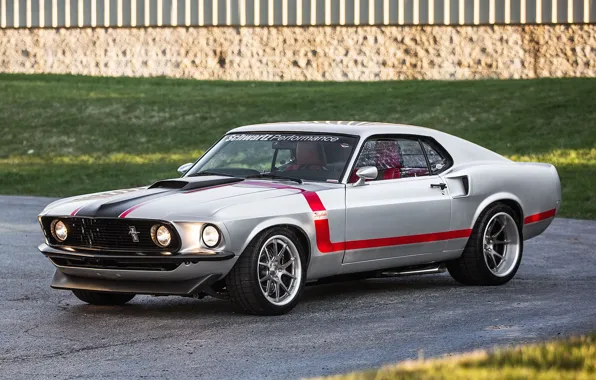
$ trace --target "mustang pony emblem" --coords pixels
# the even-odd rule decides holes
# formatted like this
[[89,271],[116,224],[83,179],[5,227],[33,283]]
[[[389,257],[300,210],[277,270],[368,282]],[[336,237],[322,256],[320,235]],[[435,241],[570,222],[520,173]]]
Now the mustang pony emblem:
[[138,231],[137,231],[135,226],[129,226],[129,232],[128,234],[132,236],[133,242],[137,243],[139,242],[139,238],[138,235],[139,235]]

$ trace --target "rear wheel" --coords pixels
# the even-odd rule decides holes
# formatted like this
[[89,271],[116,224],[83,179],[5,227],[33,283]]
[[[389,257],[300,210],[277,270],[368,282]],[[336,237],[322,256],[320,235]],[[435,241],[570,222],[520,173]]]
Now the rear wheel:
[[240,257],[226,278],[226,286],[231,300],[250,314],[269,315],[279,315],[290,311],[297,303],[305,281],[305,271],[303,267],[305,260],[304,249],[292,230],[282,227],[275,227],[261,234],[250,243]]
[[73,294],[79,299],[84,302],[95,305],[122,305],[133,299],[136,295],[134,294],[112,293],[82,290],[75,289],[77,290],[72,290]]
[[448,263],[447,268],[454,279],[466,285],[498,285],[505,284],[513,278],[519,267],[521,261],[523,249],[523,239],[521,229],[516,218],[515,213],[508,205],[497,203],[486,209],[478,218],[466,247],[461,257]]

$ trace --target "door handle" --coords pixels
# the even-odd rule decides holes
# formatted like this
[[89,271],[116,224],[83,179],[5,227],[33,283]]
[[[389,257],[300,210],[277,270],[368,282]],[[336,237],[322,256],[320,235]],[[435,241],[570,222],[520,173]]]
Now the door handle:
[[439,189],[443,190],[447,188],[447,185],[444,183],[440,183],[436,184],[431,184],[430,187],[433,188],[441,188]]

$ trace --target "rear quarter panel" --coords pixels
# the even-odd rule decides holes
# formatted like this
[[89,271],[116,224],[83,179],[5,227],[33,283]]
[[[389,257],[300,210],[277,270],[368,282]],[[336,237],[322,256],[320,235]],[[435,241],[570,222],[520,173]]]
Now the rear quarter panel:
[[[451,229],[473,228],[476,221],[484,209],[494,202],[505,200],[514,201],[518,204],[521,210],[520,222],[524,225],[523,229],[524,239],[529,239],[543,232],[553,220],[554,214],[559,210],[561,199],[561,191],[559,179],[556,169],[551,164],[504,162],[500,161],[455,167],[444,176],[450,189],[461,189],[461,177],[467,176],[469,181],[469,194],[453,194]],[[540,220],[533,221],[532,216],[540,215]]]

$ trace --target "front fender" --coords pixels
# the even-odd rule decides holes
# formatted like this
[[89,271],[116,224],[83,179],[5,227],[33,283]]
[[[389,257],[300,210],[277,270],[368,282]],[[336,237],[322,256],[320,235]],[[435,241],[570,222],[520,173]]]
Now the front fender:
[[311,219],[310,221],[311,215],[293,215],[291,216],[282,216],[271,218],[267,218],[257,221],[255,225],[249,231],[243,243],[239,248],[238,254],[244,251],[250,242],[259,234],[265,230],[275,226],[284,225],[288,225],[296,228],[302,231],[307,237],[311,248],[315,242],[314,237],[314,232],[312,227],[313,223]]

